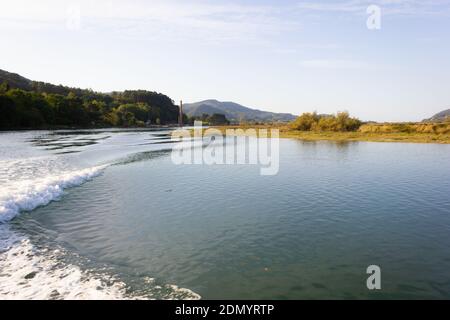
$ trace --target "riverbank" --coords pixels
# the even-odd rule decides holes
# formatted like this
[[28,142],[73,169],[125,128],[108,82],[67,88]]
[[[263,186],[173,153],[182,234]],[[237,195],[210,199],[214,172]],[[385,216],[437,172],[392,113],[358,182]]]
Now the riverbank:
[[257,125],[253,126],[249,125],[243,125],[239,126],[215,126],[214,128],[218,129],[224,133],[228,129],[241,129],[246,130],[251,128],[260,129],[278,129],[280,133],[280,138],[291,138],[309,141],[319,141],[323,140],[334,141],[360,141],[383,142],[423,143],[429,143],[450,144],[450,133],[448,132],[442,131],[438,133],[426,132],[385,132],[381,131],[377,132],[363,130],[352,132],[333,132],[311,131],[307,131],[291,130],[288,126],[278,125]]

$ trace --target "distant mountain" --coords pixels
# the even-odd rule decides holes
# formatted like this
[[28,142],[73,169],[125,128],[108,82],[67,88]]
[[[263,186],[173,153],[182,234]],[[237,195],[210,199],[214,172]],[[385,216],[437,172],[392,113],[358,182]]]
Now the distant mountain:
[[215,100],[207,100],[195,103],[185,104],[184,103],[183,108],[184,113],[191,117],[193,116],[200,117],[204,114],[210,115],[217,114],[224,114],[228,120],[232,122],[249,121],[254,121],[265,122],[269,121],[274,122],[287,122],[296,119],[296,116],[286,113],[275,113],[257,110],[258,109],[252,109],[233,102],[222,102]]
[[426,122],[441,122],[450,119],[450,109],[449,109],[442,111],[436,114],[430,118],[423,121]]

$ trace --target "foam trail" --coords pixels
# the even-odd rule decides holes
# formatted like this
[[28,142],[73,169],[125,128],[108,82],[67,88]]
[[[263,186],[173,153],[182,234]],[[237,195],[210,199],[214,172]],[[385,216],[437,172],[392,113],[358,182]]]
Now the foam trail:
[[28,239],[24,238],[11,245],[7,251],[0,254],[0,268],[2,271],[2,280],[0,283],[0,296],[7,300],[16,299],[63,299],[74,300],[93,299],[98,300],[125,299],[125,284],[121,282],[117,281],[107,284],[115,279],[104,279],[93,276],[81,270],[78,266],[72,265],[67,265],[59,261],[60,250],[56,250],[45,253],[40,253],[31,243]]
[[[153,157],[151,154],[139,155],[139,152],[149,151],[147,146],[127,148],[130,140],[148,141],[146,136],[141,134],[131,136],[119,134],[100,149],[84,150],[85,154],[57,156],[51,153],[31,147],[23,143],[36,135],[32,133],[0,134],[0,289],[0,299],[161,299],[201,299],[199,295],[188,289],[178,287],[174,285],[157,283],[154,279],[146,277],[129,281],[126,275],[119,274],[112,268],[106,268],[102,263],[97,268],[95,262],[90,261],[50,240],[32,236],[17,230],[8,222],[22,212],[30,211],[59,199],[67,188],[79,186],[99,175],[110,165],[127,163]],[[73,167],[80,160],[97,159],[92,167],[80,170]],[[63,136],[60,140],[77,140],[77,134],[73,134],[71,138]],[[93,166],[99,163],[109,163],[102,166]],[[131,159],[121,162],[122,157]],[[101,155],[99,160],[95,154]]]
[[156,285],[153,278],[144,277],[147,284],[147,292],[130,292],[127,285],[116,276],[107,272],[84,269],[77,265],[65,262],[64,259],[68,252],[59,246],[52,246],[52,249],[45,247],[36,247],[29,238],[11,229],[9,224],[0,224],[0,268],[1,272],[0,291],[0,298],[8,300],[41,300],[45,299],[70,300],[128,300],[159,299],[170,300],[174,299],[195,300],[202,299],[199,295],[188,289],[178,287],[174,285]]
[[79,170],[67,172],[63,174],[32,180],[28,180],[11,182],[7,185],[2,187],[0,191],[0,224],[11,220],[21,212],[33,210],[40,206],[46,205],[52,201],[57,200],[63,194],[64,189],[81,185],[86,182],[99,175],[106,167],[106,165]]

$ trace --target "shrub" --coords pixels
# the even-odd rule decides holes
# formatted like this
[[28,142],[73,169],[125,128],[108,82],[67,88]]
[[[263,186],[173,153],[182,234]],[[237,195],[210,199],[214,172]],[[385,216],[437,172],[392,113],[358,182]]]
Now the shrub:
[[291,123],[290,127],[295,130],[305,131],[309,131],[313,129],[313,128],[317,123],[319,119],[319,118],[315,112],[313,113],[304,113]]
[[300,116],[290,124],[290,128],[295,130],[306,131],[357,131],[363,123],[359,119],[355,118],[351,118],[348,112],[339,112],[335,115],[318,115],[314,112],[315,113],[305,113]]

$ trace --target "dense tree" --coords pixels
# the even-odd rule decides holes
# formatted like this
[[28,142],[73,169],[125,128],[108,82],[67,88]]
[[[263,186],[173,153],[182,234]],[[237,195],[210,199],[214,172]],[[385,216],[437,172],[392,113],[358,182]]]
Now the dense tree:
[[208,120],[211,125],[224,125],[229,124],[229,122],[226,117],[226,116],[222,114],[214,113],[214,114],[210,116]]
[[5,95],[0,94],[0,128],[14,127],[18,127],[20,122],[19,118],[14,101],[10,98]]
[[92,100],[88,100],[83,103],[83,106],[85,110],[90,121],[91,125],[102,123],[103,119],[102,118],[104,114],[110,111],[106,103],[102,101]]
[[[6,103],[4,107],[10,111],[13,110],[14,114],[12,115],[10,120],[15,126],[22,127],[39,127],[46,123],[44,115],[49,117],[52,113],[50,107],[40,95],[33,93],[24,91],[17,89],[13,89],[0,96],[8,98],[2,102]],[[9,106],[12,100],[13,107]]]
[[297,130],[306,131],[312,130],[315,126],[319,120],[319,116],[314,112],[315,113],[304,113],[295,120],[294,119],[293,123],[290,125]]
[[147,123],[156,124],[169,124],[178,122],[179,109],[170,98],[162,94],[143,90],[135,91],[126,91],[122,93],[103,94],[92,91],[53,85],[41,82],[30,82],[30,89],[11,89],[6,81],[0,84],[0,129],[35,128],[60,127],[87,127],[122,126],[142,126]]
[[0,94],[6,93],[10,89],[9,84],[5,81],[1,83],[0,86]]
[[209,115],[205,113],[200,117],[189,117],[185,116],[184,119],[184,123],[188,124],[192,124],[196,121],[201,121],[206,125],[226,125],[230,124],[230,122],[226,117],[224,114],[214,113],[213,115]]
[[112,95],[114,99],[124,104],[145,104],[150,107],[150,111],[148,120],[152,123],[156,123],[156,120],[159,118],[161,123],[177,123],[178,120],[179,108],[173,104],[172,100],[168,97],[162,94],[158,93],[141,90],[137,90],[135,91],[125,91],[121,93],[114,92]]

